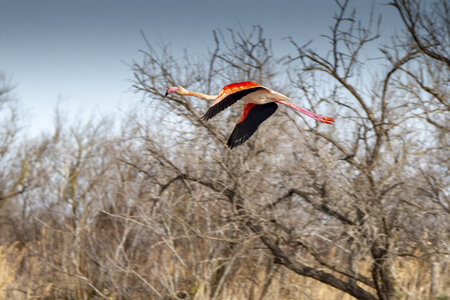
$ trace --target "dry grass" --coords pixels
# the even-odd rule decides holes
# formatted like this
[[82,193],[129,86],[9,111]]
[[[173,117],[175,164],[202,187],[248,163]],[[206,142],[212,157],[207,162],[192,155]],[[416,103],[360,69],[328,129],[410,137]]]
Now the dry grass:
[[7,252],[11,251],[11,249],[6,249],[6,247],[2,246],[0,246],[0,290],[1,292],[0,297],[4,298],[5,296],[3,292],[10,287],[11,284],[14,280],[15,274],[14,269],[10,264],[8,261],[7,256]]
[[[20,263],[23,259],[23,251],[18,251],[15,244],[8,246],[0,245],[0,299],[4,299],[21,298],[21,295],[17,291],[18,285],[17,278],[17,274],[16,270]],[[13,259],[11,262],[11,258]]]
[[[15,244],[8,246],[0,246],[0,299],[100,299],[104,297],[108,299],[125,299],[120,295],[105,286],[99,291],[102,296],[95,292],[92,284],[97,278],[84,277],[81,273],[70,272],[70,267],[63,271],[45,261],[35,253],[36,249],[24,248],[19,249]],[[331,287],[309,278],[299,276],[278,265],[273,265],[269,268],[261,267],[252,273],[250,264],[240,263],[223,284],[223,290],[216,299],[302,299],[307,300],[316,299],[345,300],[354,298]],[[417,300],[422,299],[449,299],[450,291],[450,282],[448,274],[449,261],[433,262],[423,261],[405,258],[395,262],[392,266],[396,282],[396,288],[399,299]],[[208,281],[200,278],[195,282],[191,281],[180,285],[178,290],[186,291],[191,299],[211,299],[210,294],[211,288]],[[174,270],[178,266],[174,261],[166,274],[158,274],[165,277],[177,273],[177,276],[187,276],[186,270]],[[143,289],[141,295],[134,294],[133,299],[160,299],[156,295],[150,296],[148,292]],[[159,275],[154,274],[147,277],[148,283],[152,285]],[[84,265],[81,269],[88,269],[94,266]],[[148,257],[146,264],[151,264],[152,258]],[[361,266],[367,272],[369,264]],[[168,295],[176,299],[176,292]],[[138,281],[133,284],[139,285],[143,283]],[[57,260],[63,257],[53,257]]]

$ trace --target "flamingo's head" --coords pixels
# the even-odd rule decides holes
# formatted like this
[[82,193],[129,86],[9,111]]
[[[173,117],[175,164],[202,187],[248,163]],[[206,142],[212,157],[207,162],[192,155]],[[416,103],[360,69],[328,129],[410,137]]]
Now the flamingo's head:
[[171,93],[175,93],[181,95],[185,95],[189,92],[187,90],[180,86],[181,87],[169,87],[166,92],[165,95],[166,96]]

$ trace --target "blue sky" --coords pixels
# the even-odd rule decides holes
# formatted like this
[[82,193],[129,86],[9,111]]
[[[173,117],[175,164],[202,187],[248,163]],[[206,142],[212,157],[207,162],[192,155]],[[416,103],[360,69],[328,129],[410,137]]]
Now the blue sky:
[[[138,50],[146,47],[140,34],[141,28],[150,41],[158,43],[161,39],[170,42],[174,52],[187,48],[190,53],[197,54],[205,53],[208,47],[213,47],[211,30],[242,27],[248,29],[253,25],[260,25],[264,28],[266,37],[271,38],[276,53],[283,54],[290,46],[283,38],[291,36],[301,44],[311,39],[320,40],[320,34],[327,34],[337,5],[331,0],[252,1],[234,0],[225,1],[187,0],[146,1],[142,0],[125,1],[109,0],[43,0],[37,1],[27,0],[0,0],[0,70],[16,84],[15,95],[21,102],[29,117],[27,122],[33,132],[51,129],[54,109],[58,100],[64,109],[75,116],[100,114],[119,113],[118,109],[141,99],[130,91],[132,74],[126,63],[140,59]],[[393,7],[382,5],[388,1],[375,1],[376,12],[383,14],[383,28],[385,32],[401,26]],[[351,2],[362,16],[367,16],[373,1],[360,0]]]

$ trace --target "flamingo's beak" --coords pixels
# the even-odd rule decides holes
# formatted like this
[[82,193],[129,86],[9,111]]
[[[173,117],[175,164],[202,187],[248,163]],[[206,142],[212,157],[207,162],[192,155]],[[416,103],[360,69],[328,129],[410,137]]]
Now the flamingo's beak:
[[166,92],[164,97],[165,97],[170,93],[176,93],[177,91],[177,87],[169,87]]

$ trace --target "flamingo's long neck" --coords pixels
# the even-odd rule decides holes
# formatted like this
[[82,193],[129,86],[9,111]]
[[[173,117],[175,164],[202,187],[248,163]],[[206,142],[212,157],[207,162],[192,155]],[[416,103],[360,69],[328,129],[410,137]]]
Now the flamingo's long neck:
[[272,99],[273,101],[287,106],[295,110],[299,111],[299,112],[308,116],[318,121],[323,123],[332,124],[335,120],[331,117],[329,117],[318,115],[302,108],[295,105],[295,104],[281,100],[280,100],[273,98]]
[[209,95],[201,93],[200,93],[189,91],[188,90],[186,95],[187,95],[203,99],[211,101],[214,101],[217,97],[217,95]]

